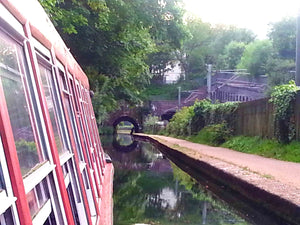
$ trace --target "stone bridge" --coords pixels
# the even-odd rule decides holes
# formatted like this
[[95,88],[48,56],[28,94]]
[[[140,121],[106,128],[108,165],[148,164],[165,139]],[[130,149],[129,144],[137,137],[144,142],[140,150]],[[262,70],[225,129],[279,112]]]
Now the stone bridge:
[[[243,102],[263,98],[265,90],[267,86],[266,78],[264,75],[254,79],[244,76],[240,76],[239,71],[218,71],[212,78],[212,82],[210,87],[211,91],[209,95],[213,102],[216,101],[222,102],[231,101],[236,101]],[[183,98],[180,102],[177,100],[161,100],[151,101],[149,104],[150,111],[148,113],[161,118],[161,120],[170,120],[173,116],[181,107],[193,105],[195,101],[204,99],[208,97],[207,89],[206,85],[196,90],[186,91],[184,92],[188,94],[188,98]],[[135,132],[139,132],[142,128],[143,116],[139,107],[130,108],[124,103],[123,103],[120,110],[112,114],[109,120],[109,124],[115,128],[122,121],[130,121],[134,126]]]
[[[203,89],[194,90],[189,92],[189,97],[182,99],[180,106],[178,100],[165,100],[151,101],[149,104],[150,111],[146,112],[154,116],[157,116],[161,118],[161,120],[170,120],[179,108],[184,106],[188,106],[193,105],[198,98],[200,100],[206,98],[207,94],[206,89],[202,88]],[[136,133],[142,131],[143,119],[144,115],[141,107],[131,107],[124,102],[122,102],[119,110],[111,114],[108,120],[107,125],[114,127],[115,131],[118,124],[123,121],[128,121],[134,125],[134,130]]]
[[130,107],[130,106],[123,102],[124,103],[121,103],[120,109],[111,114],[108,120],[107,125],[112,126],[115,131],[117,126],[120,122],[124,121],[127,121],[133,124],[134,128],[134,131],[137,133],[141,131],[142,129],[142,121],[143,119],[139,109],[139,107]]
[[190,94],[185,98],[180,101],[180,106],[178,100],[163,100],[151,101],[151,114],[155,116],[159,116],[162,120],[170,120],[176,112],[176,111],[185,106],[190,106],[194,104],[196,100],[201,100],[206,98],[207,94],[206,87],[204,87],[196,90],[188,91],[186,91]]

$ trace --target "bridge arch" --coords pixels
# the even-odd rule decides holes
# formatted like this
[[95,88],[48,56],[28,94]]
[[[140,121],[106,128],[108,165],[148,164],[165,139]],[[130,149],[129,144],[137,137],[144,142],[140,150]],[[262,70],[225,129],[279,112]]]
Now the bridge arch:
[[134,132],[137,133],[138,133],[140,129],[139,130],[139,125],[137,121],[131,117],[129,116],[121,116],[117,118],[113,123],[114,132],[115,132],[118,124],[123,121],[127,121],[133,124],[134,128]]
[[171,118],[172,120],[172,118],[176,112],[176,110],[170,110],[166,112],[164,112],[161,116],[161,120],[165,120],[170,121]]

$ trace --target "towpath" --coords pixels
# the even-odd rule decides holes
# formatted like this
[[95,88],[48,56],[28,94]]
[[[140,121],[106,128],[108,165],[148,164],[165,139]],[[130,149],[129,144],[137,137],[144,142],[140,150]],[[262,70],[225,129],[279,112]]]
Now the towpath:
[[269,192],[279,196],[292,202],[300,207],[300,163],[287,162],[263,157],[255,155],[243,153],[228,149],[219,147],[213,147],[201,144],[193,143],[188,141],[165,136],[153,135],[146,135],[158,141],[167,146],[180,151],[191,157],[205,162],[250,183],[255,185]]

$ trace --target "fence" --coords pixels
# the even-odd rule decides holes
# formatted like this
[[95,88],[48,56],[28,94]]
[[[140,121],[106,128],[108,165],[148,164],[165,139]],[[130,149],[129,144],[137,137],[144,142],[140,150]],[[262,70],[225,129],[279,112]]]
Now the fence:
[[[273,104],[268,101],[270,100],[266,98],[249,102],[241,103],[238,108],[236,112],[236,120],[235,133],[236,135],[255,136],[259,136],[267,138],[275,138],[275,127],[274,112],[274,108]],[[296,97],[295,106],[294,104],[295,113],[292,120],[294,120],[296,136],[296,140],[300,140],[300,93],[298,93]]]

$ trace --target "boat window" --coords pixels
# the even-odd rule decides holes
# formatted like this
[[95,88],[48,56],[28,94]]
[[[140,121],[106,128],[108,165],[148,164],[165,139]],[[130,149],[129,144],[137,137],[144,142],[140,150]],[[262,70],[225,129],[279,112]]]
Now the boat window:
[[51,69],[39,63],[39,67],[42,84],[47,104],[51,122],[54,134],[57,149],[60,155],[61,154],[65,152],[66,152],[68,148],[64,146],[62,136],[60,130],[61,130],[59,121],[57,117],[58,114],[56,108],[58,103],[57,103],[53,100],[55,99],[53,95],[54,93],[53,86],[51,80],[52,76]]
[[23,49],[21,45],[6,36],[0,32],[0,81],[2,85],[5,97],[7,108],[9,115],[15,143],[20,164],[22,175],[25,175],[37,165],[42,162],[48,160],[48,156],[41,149],[40,144],[44,145],[38,137],[37,132],[33,126],[34,117],[32,116],[33,112],[31,106],[30,108],[29,90],[24,88],[26,82],[25,75],[25,71],[27,71]]

